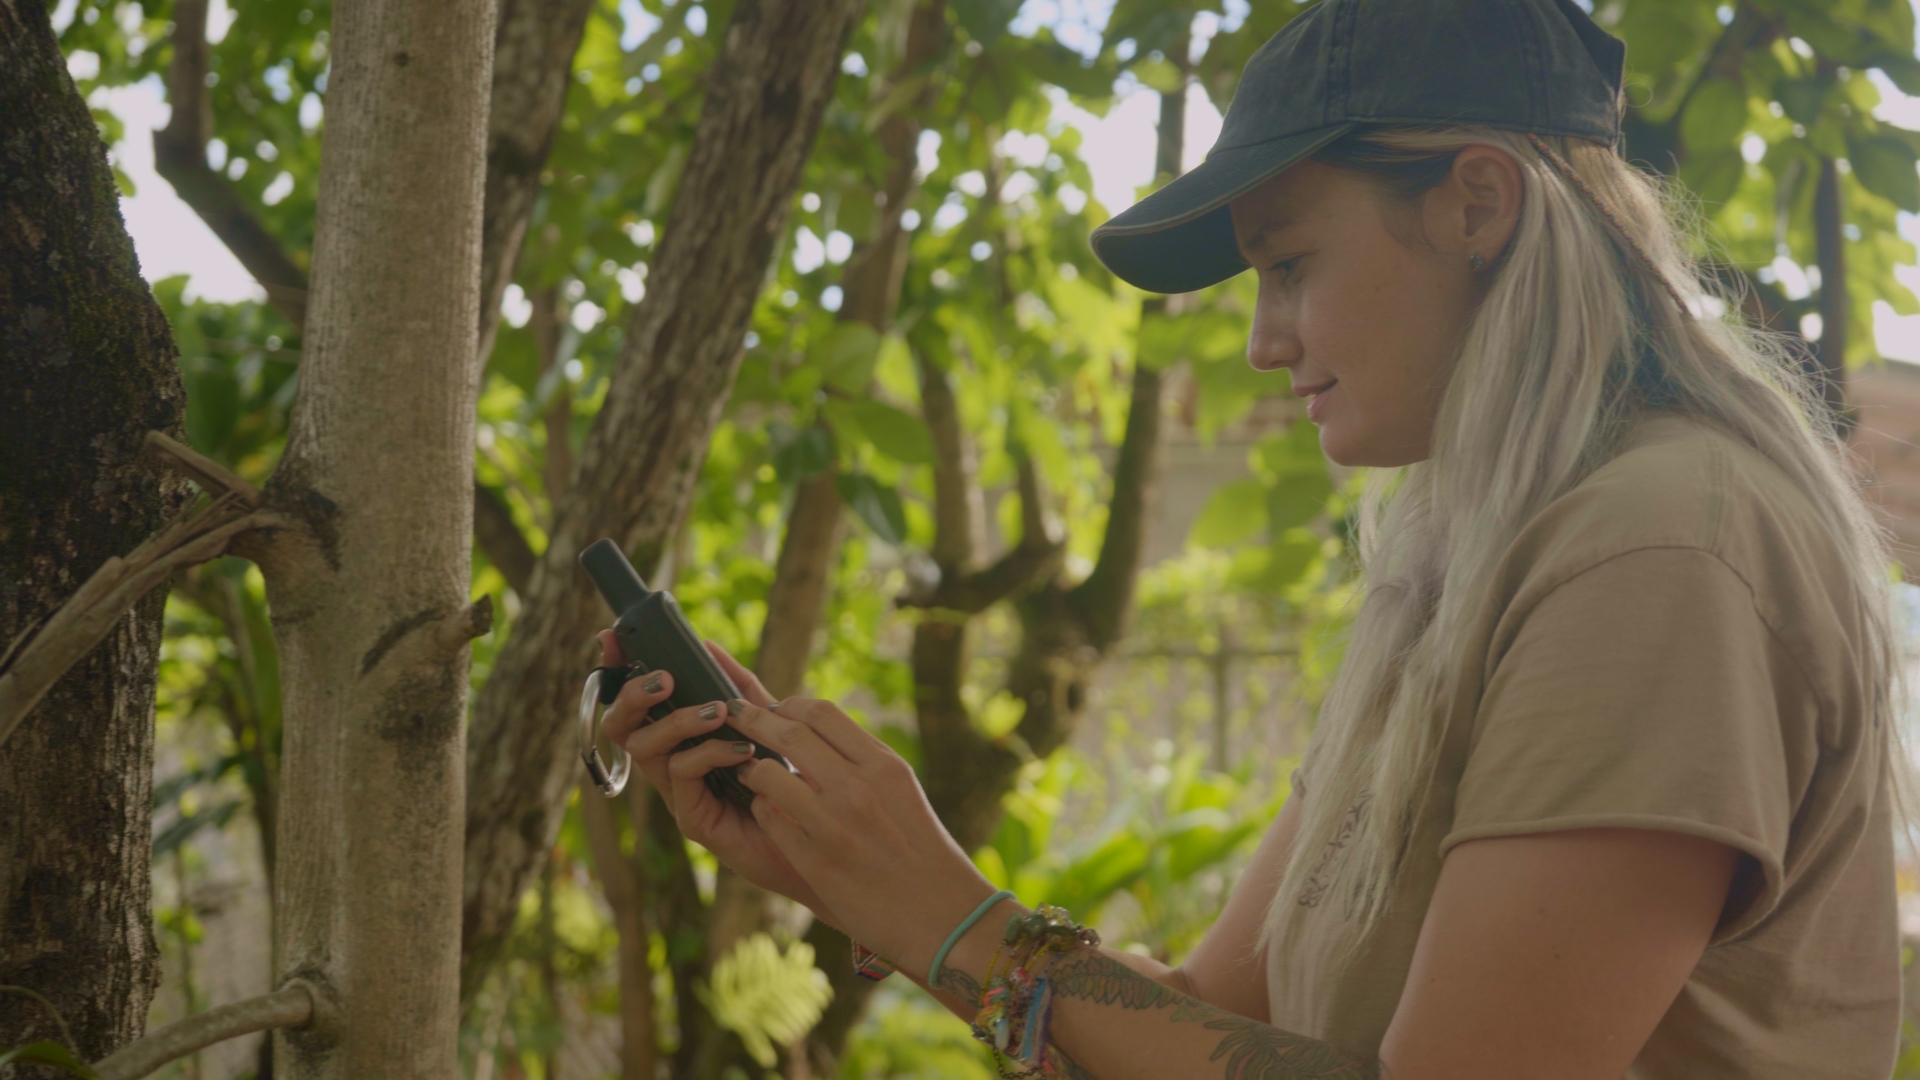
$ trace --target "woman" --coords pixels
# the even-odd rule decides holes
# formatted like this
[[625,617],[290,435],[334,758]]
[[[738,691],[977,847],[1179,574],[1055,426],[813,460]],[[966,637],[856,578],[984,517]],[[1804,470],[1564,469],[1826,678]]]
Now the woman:
[[[722,657],[752,702],[717,703],[633,726],[672,686],[629,684],[607,720],[689,835],[752,881],[796,899],[918,980],[1026,1066],[1111,1080],[1182,1077],[1886,1077],[1896,1045],[1899,993],[1892,850],[1891,631],[1883,544],[1841,464],[1839,442],[1791,361],[1768,339],[1699,314],[1701,290],[1650,181],[1616,156],[1623,49],[1567,0],[1322,0],[1255,54],[1207,163],[1098,230],[1095,249],[1116,274],[1149,290],[1195,290],[1251,266],[1260,278],[1248,358],[1258,370],[1287,369],[1331,460],[1384,470],[1362,522],[1368,594],[1290,799],[1204,941],[1178,969],[1107,949],[995,892],[937,823],[906,764],[827,701],[770,702],[749,673]],[[749,743],[678,744],[725,721],[789,758],[799,773],[749,758]],[[758,794],[750,817],[719,804],[700,778],[729,766]]]

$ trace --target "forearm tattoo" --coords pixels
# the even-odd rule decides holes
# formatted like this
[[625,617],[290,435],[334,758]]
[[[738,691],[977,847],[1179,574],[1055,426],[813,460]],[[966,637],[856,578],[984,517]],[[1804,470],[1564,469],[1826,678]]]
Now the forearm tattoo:
[[1364,1061],[1323,1042],[1284,1031],[1217,1008],[1175,990],[1093,950],[1076,950],[1058,961],[1047,976],[1056,995],[1143,1012],[1166,1011],[1168,1023],[1194,1023],[1223,1034],[1209,1060],[1225,1062],[1224,1078],[1233,1080],[1378,1080],[1382,1073],[1377,1063]]
[[[1363,1061],[1323,1042],[1283,1031],[1217,1008],[1175,990],[1093,950],[1077,950],[1057,960],[1047,975],[1056,995],[1134,1011],[1166,1011],[1169,1023],[1195,1023],[1223,1035],[1209,1059],[1225,1062],[1224,1080],[1379,1080],[1384,1074],[1379,1064]],[[964,1002],[977,1003],[981,996],[979,984],[970,974],[953,966],[944,966],[936,987]],[[1096,1080],[1095,1076],[1055,1047],[1066,1080]]]

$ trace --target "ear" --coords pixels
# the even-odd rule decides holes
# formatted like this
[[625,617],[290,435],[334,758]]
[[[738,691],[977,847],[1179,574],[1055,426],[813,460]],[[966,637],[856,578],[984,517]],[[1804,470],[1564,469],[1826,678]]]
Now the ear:
[[1458,152],[1448,178],[1431,194],[1438,197],[1429,200],[1427,228],[1429,238],[1439,249],[1465,257],[1477,253],[1493,264],[1503,254],[1517,227],[1524,191],[1521,169],[1510,153],[1496,146],[1475,143]]

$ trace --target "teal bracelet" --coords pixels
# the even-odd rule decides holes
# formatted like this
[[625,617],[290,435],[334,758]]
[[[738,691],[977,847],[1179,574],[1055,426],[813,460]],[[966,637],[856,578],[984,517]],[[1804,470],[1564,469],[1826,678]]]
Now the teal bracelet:
[[927,980],[929,986],[936,985],[945,959],[953,946],[985,913],[1003,899],[1012,899],[1015,895],[1012,891],[1003,889],[995,892],[984,901],[953,930],[935,955]]

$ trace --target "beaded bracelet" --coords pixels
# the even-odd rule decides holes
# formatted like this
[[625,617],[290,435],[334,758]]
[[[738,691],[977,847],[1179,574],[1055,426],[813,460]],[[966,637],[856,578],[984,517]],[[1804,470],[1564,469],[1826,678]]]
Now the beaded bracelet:
[[[1074,922],[1064,908],[1042,904],[1036,911],[1010,917],[1000,948],[996,950],[985,975],[980,1009],[971,1030],[976,1038],[990,1046],[1003,1076],[1056,1076],[1059,1069],[1047,1042],[1052,1002],[1051,969],[1063,954],[1083,945],[1096,946],[1101,942],[1097,932]],[[1002,1054],[1025,1067],[1019,1074],[1008,1073],[1001,1061]]]

